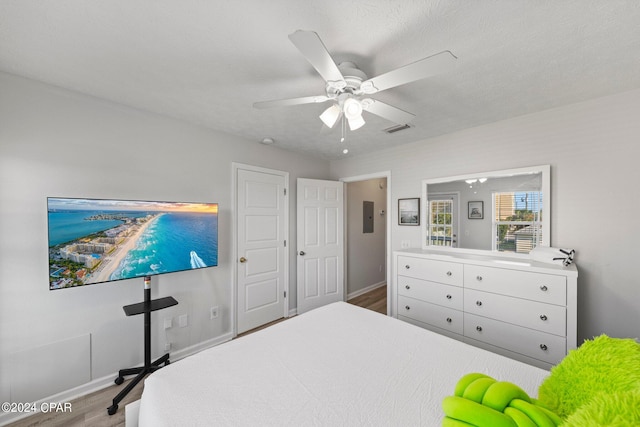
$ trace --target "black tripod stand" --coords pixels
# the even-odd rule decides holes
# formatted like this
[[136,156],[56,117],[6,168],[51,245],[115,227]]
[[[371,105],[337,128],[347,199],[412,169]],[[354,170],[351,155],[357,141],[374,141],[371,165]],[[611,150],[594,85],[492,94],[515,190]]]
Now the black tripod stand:
[[161,368],[160,364],[169,365],[170,364],[168,352],[152,363],[151,360],[151,349],[150,312],[166,308],[179,303],[172,297],[167,297],[154,300],[151,300],[150,277],[145,277],[144,298],[144,302],[125,306],[123,308],[127,316],[144,314],[144,366],[119,370],[119,375],[114,381],[117,386],[124,382],[124,376],[135,375],[137,376],[113,399],[112,404],[108,409],[108,415],[114,415],[118,409],[118,403],[147,375]]

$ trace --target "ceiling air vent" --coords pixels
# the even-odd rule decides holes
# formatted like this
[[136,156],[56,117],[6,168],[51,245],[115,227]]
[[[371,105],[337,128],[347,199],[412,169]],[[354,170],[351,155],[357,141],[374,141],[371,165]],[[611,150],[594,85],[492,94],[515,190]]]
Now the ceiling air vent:
[[389,134],[391,134],[408,129],[411,127],[407,124],[402,124],[404,125],[398,125],[387,128],[383,130],[385,132]]

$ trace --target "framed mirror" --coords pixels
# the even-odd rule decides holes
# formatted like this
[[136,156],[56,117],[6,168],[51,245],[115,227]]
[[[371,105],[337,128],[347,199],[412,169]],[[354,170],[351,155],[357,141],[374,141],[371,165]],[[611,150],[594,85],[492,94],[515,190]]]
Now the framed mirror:
[[465,252],[489,251],[512,256],[526,255],[534,246],[550,246],[550,165],[543,165],[523,168],[493,171],[432,179],[422,180],[422,247]]

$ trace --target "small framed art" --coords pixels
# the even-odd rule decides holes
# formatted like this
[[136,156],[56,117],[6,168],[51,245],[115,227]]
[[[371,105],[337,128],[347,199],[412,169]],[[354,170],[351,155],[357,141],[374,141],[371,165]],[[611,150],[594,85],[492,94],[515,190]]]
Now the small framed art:
[[420,225],[420,198],[408,198],[404,199],[398,199],[398,225],[406,225],[415,226]]
[[483,206],[483,201],[469,201],[468,204],[468,219],[483,219],[484,217]]

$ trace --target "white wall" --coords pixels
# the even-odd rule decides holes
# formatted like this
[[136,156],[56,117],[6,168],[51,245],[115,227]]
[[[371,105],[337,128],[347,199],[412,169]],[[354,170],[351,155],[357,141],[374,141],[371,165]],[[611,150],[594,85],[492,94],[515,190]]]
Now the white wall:
[[[371,286],[379,284],[385,281],[386,271],[386,243],[387,187],[385,178],[377,178],[363,181],[352,182],[346,183],[347,193],[347,286],[346,291],[347,295],[353,295]],[[374,224],[373,233],[363,233],[363,201],[371,201],[374,205],[374,213],[373,220]],[[379,215],[380,210],[385,210],[385,215]]]
[[[421,197],[421,180],[456,175],[545,164],[551,164],[551,242],[553,246],[576,248],[577,253],[578,277],[578,335],[580,340],[604,333],[619,337],[640,337],[640,300],[638,294],[637,244],[640,239],[640,230],[635,223],[635,213],[640,212],[640,200],[637,196],[640,173],[638,162],[640,151],[640,89],[569,106],[528,115],[398,147],[331,162],[331,172],[334,177],[364,174],[380,170],[391,170],[392,203],[397,204],[398,198]],[[392,250],[398,250],[402,240],[410,240],[413,247],[421,247],[421,230],[397,225],[397,212],[390,208],[392,215]]]
[[[152,314],[154,358],[164,352],[165,332],[162,327],[162,319],[172,316],[175,325],[180,314],[189,314],[189,326],[183,329],[175,327],[167,332],[176,352],[229,336],[233,258],[231,252],[231,189],[232,161],[290,172],[290,218],[295,218],[295,185],[297,177],[325,179],[330,175],[328,162],[299,155],[163,117],[142,112],[6,74],[0,74],[0,401],[10,401],[10,360],[14,354],[22,354],[43,345],[36,353],[59,347],[53,344],[70,339],[82,348],[86,335],[90,334],[91,358],[90,378],[94,381],[113,374],[119,369],[140,364],[143,359],[143,316],[126,317],[121,306],[141,301],[143,296],[142,278],[80,288],[48,291],[48,270],[46,196],[152,200],[219,202],[219,267],[158,276],[152,279],[152,297],[173,295],[180,305]],[[48,356],[51,369],[70,374],[74,371],[72,356],[58,353]],[[290,253],[290,305],[295,308],[295,253]],[[219,319],[209,320],[209,306],[220,306]],[[290,225],[290,241],[296,242],[294,219]],[[32,399],[41,398],[35,389]]]

